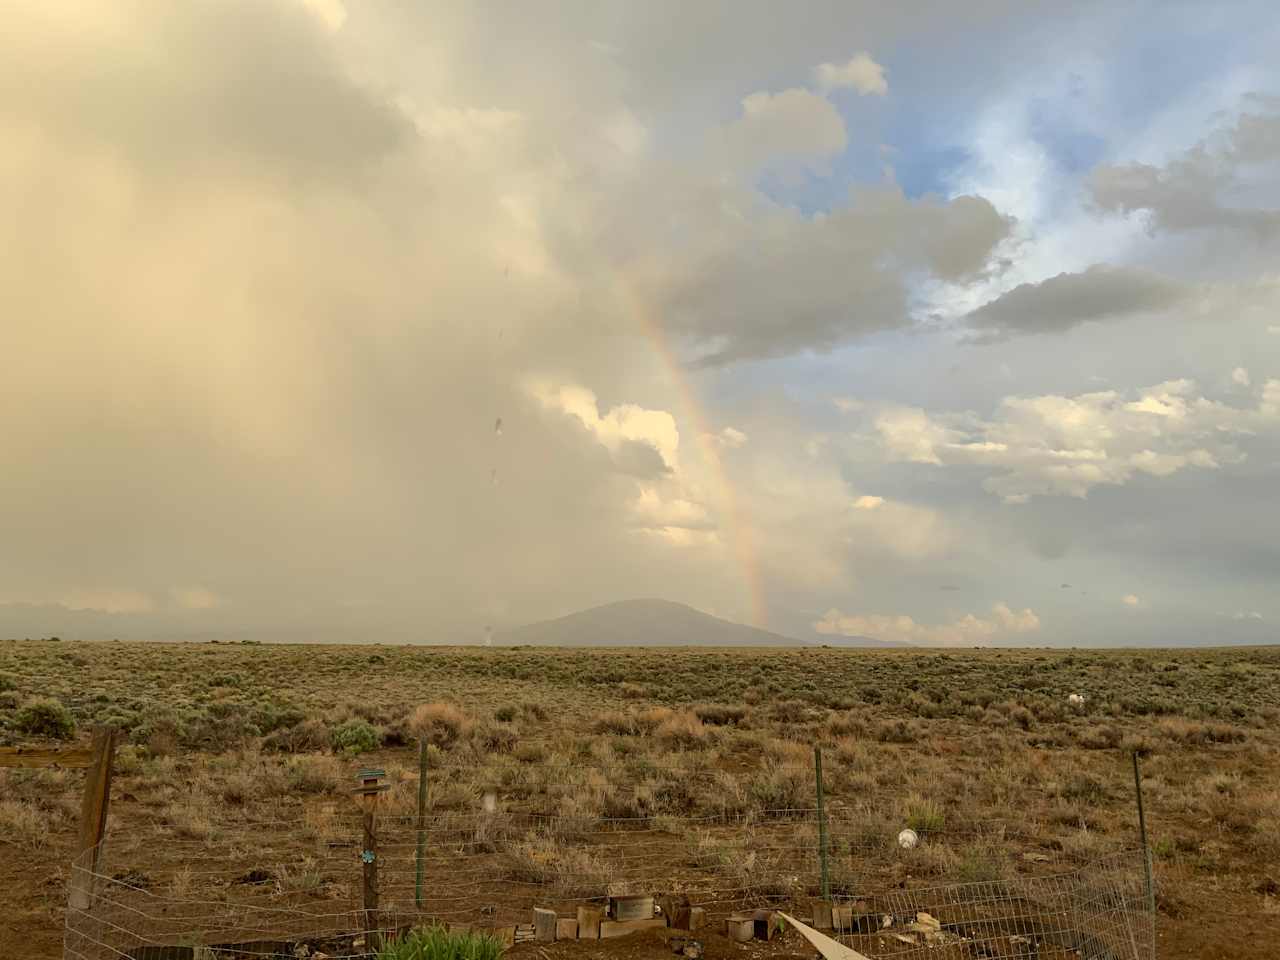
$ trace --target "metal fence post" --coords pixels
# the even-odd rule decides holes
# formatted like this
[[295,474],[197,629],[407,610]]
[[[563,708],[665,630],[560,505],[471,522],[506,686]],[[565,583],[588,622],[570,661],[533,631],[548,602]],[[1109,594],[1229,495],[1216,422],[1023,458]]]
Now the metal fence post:
[[417,816],[415,896],[415,905],[420,912],[423,907],[423,886],[425,863],[426,826],[428,745],[426,738],[421,738],[419,746],[419,776],[417,802]]

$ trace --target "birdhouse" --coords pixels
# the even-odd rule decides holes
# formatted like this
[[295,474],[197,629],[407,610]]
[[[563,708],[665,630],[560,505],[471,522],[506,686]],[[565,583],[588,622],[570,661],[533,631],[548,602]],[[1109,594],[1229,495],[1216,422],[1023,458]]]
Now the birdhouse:
[[390,785],[387,781],[385,771],[380,769],[362,769],[356,776],[358,786],[352,791],[365,805],[373,802],[377,795],[390,789]]

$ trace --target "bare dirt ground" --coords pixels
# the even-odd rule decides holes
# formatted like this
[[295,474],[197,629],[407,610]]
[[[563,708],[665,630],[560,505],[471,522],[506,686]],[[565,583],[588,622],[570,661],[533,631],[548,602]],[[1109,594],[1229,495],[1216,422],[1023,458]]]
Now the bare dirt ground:
[[[536,903],[571,903],[621,885],[689,884],[719,901],[784,903],[798,881],[807,897],[814,882],[812,820],[775,811],[813,808],[812,745],[821,743],[833,839],[833,887],[852,896],[950,882],[986,882],[1083,863],[1133,844],[1137,832],[1129,754],[1140,752],[1158,894],[1158,956],[1170,958],[1272,958],[1280,943],[1280,649],[1107,651],[583,650],[181,645],[0,641],[0,742],[83,742],[92,723],[111,723],[126,731],[114,785],[105,869],[164,896],[341,907],[359,893],[353,860],[351,778],[365,764],[384,767],[393,786],[382,802],[389,823],[414,812],[417,736],[430,740],[430,812],[441,823],[457,816],[459,827],[434,838],[428,863],[439,914],[461,920],[521,922]],[[0,958],[57,958],[82,773],[0,769]],[[513,948],[534,958],[671,956],[659,938],[631,937],[619,941]],[[787,937],[764,945],[709,941],[707,958],[812,955]],[[908,824],[928,839],[908,855],[880,843]],[[474,818],[486,793],[496,797],[496,814],[480,830]],[[410,875],[388,865],[388,895]],[[644,830],[611,827],[640,817]],[[76,730],[59,725],[59,704]]]

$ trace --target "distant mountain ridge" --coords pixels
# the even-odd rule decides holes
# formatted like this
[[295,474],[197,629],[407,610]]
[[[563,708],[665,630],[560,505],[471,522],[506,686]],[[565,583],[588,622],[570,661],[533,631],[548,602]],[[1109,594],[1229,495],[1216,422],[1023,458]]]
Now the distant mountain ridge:
[[502,645],[601,646],[768,646],[796,647],[804,644],[794,638],[719,618],[678,602],[652,598],[641,598],[613,602],[553,619],[533,623],[496,633],[494,642]]

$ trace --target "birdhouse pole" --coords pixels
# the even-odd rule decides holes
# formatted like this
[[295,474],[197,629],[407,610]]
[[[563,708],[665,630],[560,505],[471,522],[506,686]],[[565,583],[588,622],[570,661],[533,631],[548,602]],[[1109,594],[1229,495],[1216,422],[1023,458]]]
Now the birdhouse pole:
[[358,785],[355,791],[362,808],[363,832],[363,843],[361,853],[365,938],[368,949],[375,951],[381,949],[380,922],[378,900],[378,850],[376,813],[379,794],[390,788],[384,771],[379,769],[364,769],[357,776]]

